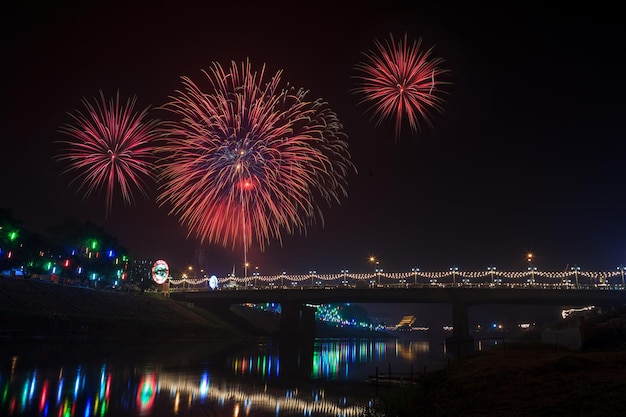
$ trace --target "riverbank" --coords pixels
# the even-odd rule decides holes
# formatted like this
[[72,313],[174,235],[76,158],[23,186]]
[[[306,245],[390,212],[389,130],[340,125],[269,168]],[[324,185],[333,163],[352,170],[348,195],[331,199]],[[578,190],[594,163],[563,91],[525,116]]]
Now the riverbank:
[[422,375],[415,385],[380,389],[375,415],[417,416],[421,415],[438,416],[575,416],[598,417],[622,416],[626,407],[626,378],[626,345],[605,350],[583,351],[570,351],[561,347],[536,343],[514,343],[502,348],[495,348],[471,354],[452,361],[445,369]]
[[177,339],[198,339],[207,338],[234,339],[251,337],[223,318],[204,310],[189,307],[155,293],[127,292],[102,290],[75,286],[68,286],[31,279],[19,279],[0,277],[0,312],[3,318],[0,322],[0,338],[12,340],[45,339],[156,339],[160,338]]
[[[188,339],[249,339],[273,337],[279,333],[280,315],[241,306],[234,306],[229,310],[220,312],[219,316],[210,311],[175,301],[156,292],[131,292],[97,289],[65,285],[32,279],[0,277],[0,312],[3,318],[0,322],[0,340],[60,339],[105,340]],[[337,327],[317,323],[316,337],[344,337],[377,338],[390,337],[379,332]]]

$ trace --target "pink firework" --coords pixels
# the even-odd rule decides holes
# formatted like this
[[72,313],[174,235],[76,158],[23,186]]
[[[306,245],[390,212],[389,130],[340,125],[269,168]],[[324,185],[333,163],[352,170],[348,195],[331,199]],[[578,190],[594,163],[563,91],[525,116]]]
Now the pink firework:
[[376,40],[377,53],[371,51],[364,53],[366,60],[356,65],[356,69],[362,74],[356,77],[357,85],[353,92],[362,95],[359,104],[366,103],[370,105],[367,110],[373,112],[372,118],[378,118],[377,125],[386,119],[395,117],[395,136],[396,142],[400,134],[402,121],[405,116],[412,130],[417,133],[420,129],[420,119],[431,125],[431,114],[433,110],[441,112],[443,103],[441,85],[448,84],[440,79],[441,75],[449,71],[439,67],[444,60],[437,58],[431,58],[432,47],[424,52],[420,50],[421,40],[409,44],[406,33],[404,38],[396,42],[392,36],[383,44]]
[[281,240],[281,233],[303,231],[316,220],[323,220],[321,203],[337,202],[346,195],[346,177],[353,169],[343,129],[336,116],[322,100],[306,101],[306,91],[281,85],[281,71],[265,81],[265,66],[257,74],[248,61],[239,66],[233,62],[227,71],[215,62],[205,75],[209,89],[205,91],[190,79],[183,76],[183,90],[176,93],[164,107],[172,113],[175,120],[167,125],[168,136],[164,150],[160,203],[171,203],[171,213],[176,214],[185,226],[202,241],[228,246],[243,245],[244,251],[255,241],[262,250],[272,238]]
[[119,91],[115,99],[106,100],[101,90],[99,100],[94,98],[94,104],[82,99],[86,112],[69,113],[75,122],[61,127],[60,131],[68,135],[71,139],[60,141],[65,147],[62,153],[56,159],[70,163],[63,173],[71,173],[76,175],[72,181],[80,181],[79,190],[85,190],[85,199],[96,189],[104,189],[106,196],[106,215],[111,211],[114,191],[118,188],[126,205],[133,202],[133,188],[147,196],[145,179],[154,179],[154,157],[155,141],[162,136],[159,130],[161,122],[156,120],[147,120],[148,107],[139,113],[134,113],[136,97],[127,100],[125,105],[120,102]]

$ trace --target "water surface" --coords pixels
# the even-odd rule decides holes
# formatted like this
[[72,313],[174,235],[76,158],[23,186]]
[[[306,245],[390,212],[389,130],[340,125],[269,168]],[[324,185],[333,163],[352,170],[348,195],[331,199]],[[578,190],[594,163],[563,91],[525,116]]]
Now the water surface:
[[263,340],[254,343],[178,342],[152,341],[148,343],[65,343],[33,342],[22,344],[3,344],[0,357],[0,416],[90,416],[283,416],[359,416],[366,405],[376,394],[376,388],[365,381],[369,376],[390,371],[407,374],[440,368],[443,363],[443,344],[426,340],[316,339],[307,343],[279,343]]

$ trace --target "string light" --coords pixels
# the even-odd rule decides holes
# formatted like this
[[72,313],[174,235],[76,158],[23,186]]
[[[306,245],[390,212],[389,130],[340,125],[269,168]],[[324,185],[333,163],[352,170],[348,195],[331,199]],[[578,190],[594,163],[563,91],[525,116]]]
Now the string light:
[[[578,269],[567,271],[542,271],[534,269],[523,271],[501,271],[494,268],[483,271],[463,271],[453,267],[447,271],[422,271],[415,268],[410,271],[404,272],[386,272],[380,269],[372,273],[351,273],[344,269],[338,273],[324,274],[314,273],[289,275],[285,273],[273,275],[256,275],[252,277],[236,277],[230,274],[226,277],[218,278],[218,285],[222,286],[230,281],[242,286],[252,286],[256,285],[265,286],[272,284],[277,287],[281,286],[310,286],[313,276],[316,281],[328,286],[335,281],[337,286],[357,286],[368,285],[373,281],[381,280],[381,284],[386,285],[414,282],[418,285],[426,285],[435,282],[439,284],[452,284],[455,277],[467,282],[471,279],[471,286],[483,286],[492,284],[492,278],[497,281],[499,286],[515,285],[550,286],[562,286],[564,281],[577,275],[579,279],[585,279],[590,282],[606,283],[611,278],[621,276],[621,271],[582,271]],[[209,278],[192,278],[184,277],[180,279],[170,279],[170,283],[174,285],[180,285],[184,283],[197,286],[206,286]],[[533,276],[533,283],[526,281]]]

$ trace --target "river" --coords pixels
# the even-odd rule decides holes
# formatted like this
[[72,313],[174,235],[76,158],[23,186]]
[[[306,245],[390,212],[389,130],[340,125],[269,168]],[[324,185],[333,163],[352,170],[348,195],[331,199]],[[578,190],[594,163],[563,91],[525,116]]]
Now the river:
[[153,341],[141,343],[108,342],[99,344],[82,342],[53,343],[49,341],[3,344],[1,349],[0,388],[0,415],[13,416],[71,417],[138,416],[180,416],[247,417],[270,416],[281,417],[304,416],[359,416],[380,388],[366,382],[368,376],[390,372],[408,375],[442,368],[445,364],[445,351],[442,338],[414,337],[409,339],[316,339],[306,343],[279,343],[269,340],[260,340],[254,343],[182,342]]

